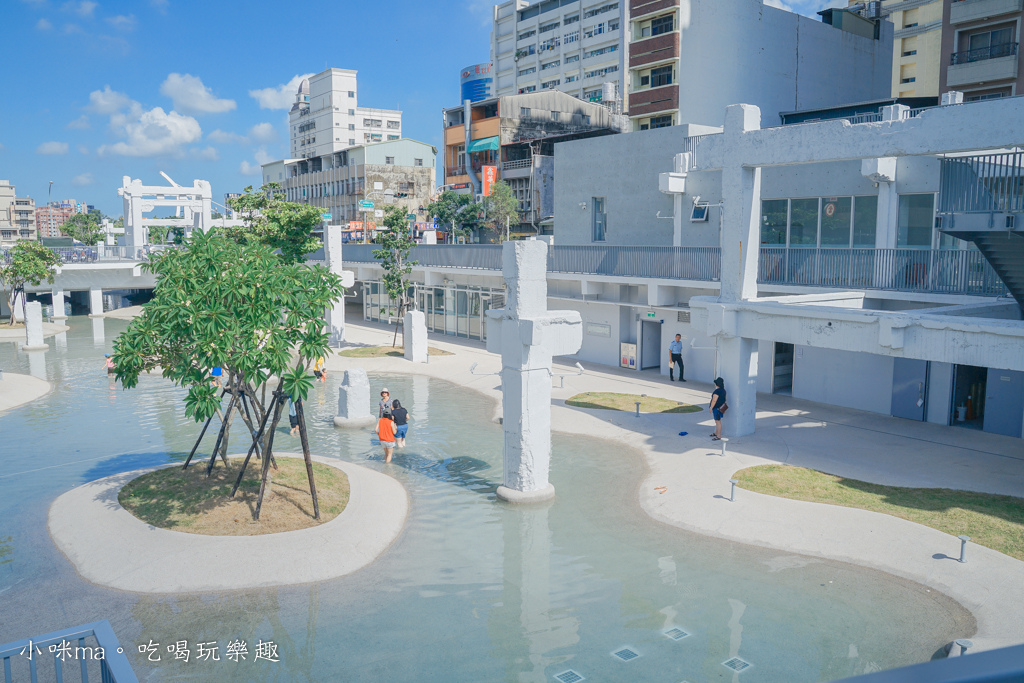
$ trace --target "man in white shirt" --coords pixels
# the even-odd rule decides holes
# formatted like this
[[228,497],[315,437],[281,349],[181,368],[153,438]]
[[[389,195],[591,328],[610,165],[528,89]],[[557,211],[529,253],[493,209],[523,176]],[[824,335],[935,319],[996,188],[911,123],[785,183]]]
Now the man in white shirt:
[[674,340],[669,344],[670,358],[669,370],[670,372],[670,381],[674,381],[674,365],[678,364],[680,377],[678,381],[686,382],[683,376],[684,372],[684,366],[682,358],[682,353],[683,347],[680,334],[676,334]]

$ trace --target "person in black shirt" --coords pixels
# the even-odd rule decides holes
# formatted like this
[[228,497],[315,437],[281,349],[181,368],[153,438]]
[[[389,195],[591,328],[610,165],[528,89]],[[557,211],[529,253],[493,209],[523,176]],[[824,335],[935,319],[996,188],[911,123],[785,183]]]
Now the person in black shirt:
[[725,411],[727,394],[724,388],[724,381],[720,376],[713,381],[716,387],[712,394],[709,409],[714,418],[716,427],[715,432],[711,436],[713,440],[720,440],[722,427],[721,421]]
[[392,418],[397,426],[396,433],[397,447],[405,447],[405,439],[408,429],[408,410],[402,407],[399,399],[393,400]]

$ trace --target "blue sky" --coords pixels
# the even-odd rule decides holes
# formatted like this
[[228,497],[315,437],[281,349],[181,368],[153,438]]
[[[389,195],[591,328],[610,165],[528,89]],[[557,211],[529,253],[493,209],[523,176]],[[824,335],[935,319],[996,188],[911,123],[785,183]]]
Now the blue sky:
[[[441,107],[457,104],[460,69],[489,59],[490,1],[456,0],[428,3],[413,0],[272,2],[261,0],[3,0],[4,41],[0,41],[0,55],[6,65],[4,96],[0,101],[0,177],[16,184],[18,194],[46,202],[48,181],[53,180],[53,199],[72,198],[94,204],[109,215],[119,216],[122,208],[116,192],[124,175],[161,185],[160,170],[184,186],[197,177],[212,181],[215,202],[225,194],[259,182],[259,162],[287,156],[287,116],[297,77],[333,66],[359,70],[359,102],[361,106],[403,109],[404,135],[439,146]],[[770,4],[809,14],[841,0],[766,0]]]

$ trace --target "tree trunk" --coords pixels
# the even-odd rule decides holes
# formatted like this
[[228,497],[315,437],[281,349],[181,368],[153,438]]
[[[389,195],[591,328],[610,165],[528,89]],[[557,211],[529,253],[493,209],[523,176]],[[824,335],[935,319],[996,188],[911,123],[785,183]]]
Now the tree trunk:
[[[243,462],[234,486],[231,493],[232,498],[237,491],[242,480],[245,470],[254,451],[259,448],[259,443],[263,436],[271,410],[275,408],[277,399],[275,397],[265,412],[260,424],[260,429],[254,436],[253,441]],[[263,458],[263,460],[271,460],[268,458]]]
[[307,435],[303,404],[301,400],[296,402],[296,410],[298,419],[302,449],[313,503],[315,519],[319,520],[320,516],[317,493],[315,484],[312,464]]
[[233,409],[237,398],[237,394],[232,392],[232,397],[222,419],[222,425],[206,471],[206,475],[210,476],[223,440],[224,440],[229,422],[228,420]]
[[265,456],[262,463],[261,484],[256,507],[254,513],[254,520],[258,521],[265,494],[270,484],[269,470],[272,457],[272,451],[274,438],[284,404],[283,397],[280,397],[280,384],[279,389],[274,393],[278,398],[274,414],[273,422],[270,430],[267,436],[268,442],[264,452]]
[[23,311],[23,320],[27,329],[27,295],[23,286],[21,289],[21,300]]

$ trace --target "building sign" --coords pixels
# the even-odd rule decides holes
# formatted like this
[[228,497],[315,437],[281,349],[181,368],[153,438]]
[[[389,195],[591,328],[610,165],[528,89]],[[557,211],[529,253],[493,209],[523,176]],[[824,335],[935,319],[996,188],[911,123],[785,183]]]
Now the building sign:
[[373,210],[375,205],[373,200],[361,200],[358,202],[359,210],[362,211],[369,211]]
[[829,201],[831,202],[826,203],[824,207],[824,212],[827,217],[831,218],[834,216],[836,209],[836,203]]
[[482,189],[482,193],[485,197],[490,196],[492,186],[497,180],[497,166],[483,166],[482,169],[483,182]]

